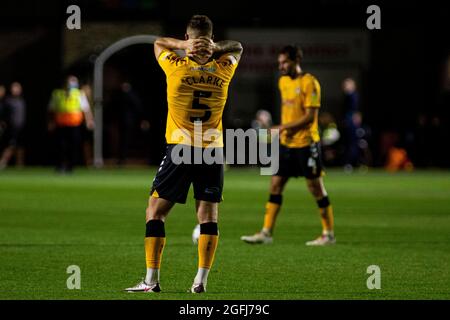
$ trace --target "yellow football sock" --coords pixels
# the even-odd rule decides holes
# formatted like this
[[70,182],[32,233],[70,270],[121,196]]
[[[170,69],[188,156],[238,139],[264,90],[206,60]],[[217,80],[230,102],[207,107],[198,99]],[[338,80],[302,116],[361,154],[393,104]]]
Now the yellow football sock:
[[327,195],[324,196],[324,197],[316,201],[319,208],[319,211],[321,219],[323,231],[323,234],[333,234],[334,232],[334,220],[333,209]]
[[203,268],[210,269],[213,263],[216,249],[218,244],[218,235],[200,234],[198,242],[198,254],[199,258],[198,263],[198,268]]
[[166,239],[165,237],[146,237],[145,240],[145,244],[146,262],[147,268],[159,269],[160,267],[163,250],[165,245]]
[[276,219],[281,207],[281,205],[276,203],[271,202],[267,202],[266,205],[266,210],[264,218],[264,222],[263,229],[268,231],[272,233],[273,230],[275,225]]
[[328,233],[333,232],[334,228],[334,220],[333,209],[331,205],[328,206],[324,208],[319,208],[321,219],[323,231],[323,233]]

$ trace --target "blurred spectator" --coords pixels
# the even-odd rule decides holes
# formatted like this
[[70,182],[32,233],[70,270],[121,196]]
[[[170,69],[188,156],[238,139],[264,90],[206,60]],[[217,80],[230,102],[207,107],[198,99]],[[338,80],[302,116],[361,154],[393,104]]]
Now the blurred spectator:
[[406,132],[406,143],[405,147],[415,167],[448,167],[450,164],[450,157],[446,155],[446,148],[442,146],[450,139],[450,56],[446,56],[442,61],[439,85],[436,91],[436,99],[431,99],[425,110],[420,111],[415,119],[415,124]]
[[[2,139],[2,137],[6,129],[6,121],[4,111],[5,113],[5,104],[6,88],[4,85],[0,85],[0,142]],[[0,147],[1,149],[1,145],[0,143]]]
[[343,103],[344,115],[344,141],[345,145],[344,158],[344,162],[346,171],[351,171],[356,164],[358,156],[358,150],[357,137],[356,132],[357,128],[355,125],[353,116],[356,111],[358,111],[358,97],[356,89],[356,85],[355,81],[351,78],[346,78],[342,83],[342,88],[344,95]]
[[331,113],[327,112],[323,112],[319,114],[318,122],[321,134],[321,141],[323,158],[324,164],[332,166],[338,164],[339,154],[339,141],[341,135],[337,127],[335,119]]
[[[450,141],[450,53],[447,53],[447,57],[445,59],[444,65],[442,69],[441,79],[441,88],[440,93],[438,97],[438,102],[437,106],[440,111],[442,123],[441,125],[443,129],[443,135],[442,139],[445,141]],[[442,165],[448,167],[450,166],[450,156],[442,156]]]
[[354,79],[350,78],[346,78],[342,83],[342,88],[344,95],[344,110],[346,118],[350,118],[353,113],[357,111],[359,111],[359,97],[358,95],[356,83]]
[[261,109],[257,111],[255,118],[252,122],[252,128],[257,129],[269,129],[272,125],[272,117],[270,113],[266,110]]
[[2,106],[3,108],[3,104],[6,94],[6,88],[5,86],[0,84],[0,115],[3,109]]
[[[272,116],[270,112],[266,110],[261,109],[257,111],[255,118],[251,123],[251,127],[256,130],[263,129],[269,129],[272,125]],[[257,131],[259,141],[260,141],[264,143],[270,142],[269,141],[270,134],[266,131]]]
[[112,117],[113,127],[116,127],[115,134],[113,131],[113,136],[117,134],[116,138],[118,142],[117,156],[118,156],[117,162],[118,166],[126,164],[132,138],[136,136],[139,130],[146,131],[149,129],[150,125],[148,120],[144,119],[144,111],[142,103],[140,99],[129,82],[124,82],[120,85],[120,89],[115,93],[112,105],[113,113]]
[[417,117],[415,127],[413,131],[407,135],[407,149],[410,154],[415,166],[420,167],[438,167],[445,166],[447,161],[446,157],[442,156],[442,141],[446,141],[446,129],[443,123],[443,120],[441,116],[436,114],[427,115],[421,112]]
[[363,124],[362,112],[353,112],[351,119],[351,129],[347,133],[347,138],[346,157],[345,167],[346,171],[350,171],[356,167],[360,167],[361,169],[365,169],[372,164],[372,155],[369,146],[369,140],[371,135],[371,131],[368,126]]
[[77,164],[81,141],[81,126],[85,120],[87,128],[91,131],[94,127],[94,120],[87,97],[79,88],[78,78],[70,74],[67,78],[63,88],[53,90],[49,104],[49,115],[50,117],[48,127],[49,131],[54,131],[56,136],[57,151],[56,170],[61,173],[70,173],[75,165]]
[[388,152],[386,164],[385,165],[385,169],[390,172],[394,172],[402,170],[411,171],[415,168],[414,167],[411,161],[408,156],[407,151],[403,148],[395,147],[391,147]]
[[357,90],[356,82],[351,78],[346,78],[342,84],[342,88],[344,95],[344,110],[345,114],[344,121],[344,140],[345,146],[344,157],[345,171],[350,172],[356,167],[367,168],[371,163],[372,158],[369,147],[368,140],[370,133],[370,129],[367,125],[363,125],[362,119],[362,114],[359,110],[359,96]]
[[8,164],[12,157],[15,156],[17,166],[24,166],[24,133],[26,110],[26,104],[22,94],[22,85],[18,82],[13,82],[10,87],[10,95],[5,100],[2,107],[3,111],[2,111],[6,126],[6,130],[4,134],[7,140],[7,145],[2,154],[0,160],[0,169],[4,169]]

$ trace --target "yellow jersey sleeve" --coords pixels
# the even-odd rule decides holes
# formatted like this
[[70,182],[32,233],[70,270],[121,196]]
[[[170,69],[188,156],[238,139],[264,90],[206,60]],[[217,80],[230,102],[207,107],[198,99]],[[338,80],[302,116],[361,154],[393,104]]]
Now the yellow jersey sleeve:
[[186,59],[185,59],[181,57],[173,51],[167,50],[163,50],[158,58],[158,62],[160,66],[163,70],[166,75],[169,75],[176,70],[177,67],[181,65],[186,64]]
[[217,59],[216,60],[217,64],[221,67],[221,69],[225,71],[230,77],[233,76],[238,64],[238,61],[236,57],[234,57],[231,53],[227,53],[222,55]]
[[312,76],[310,77],[309,77],[308,81],[305,81],[304,94],[304,101],[303,105],[305,108],[316,107],[320,107],[321,101],[321,90],[319,82]]

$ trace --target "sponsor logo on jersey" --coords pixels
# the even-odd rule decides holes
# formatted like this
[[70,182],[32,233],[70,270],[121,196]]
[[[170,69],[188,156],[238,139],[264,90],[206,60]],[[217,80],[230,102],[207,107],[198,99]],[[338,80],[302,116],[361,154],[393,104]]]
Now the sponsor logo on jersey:
[[190,70],[193,71],[198,71],[214,73],[216,72],[216,68],[213,66],[208,67],[204,66],[198,66],[196,67],[191,67]]

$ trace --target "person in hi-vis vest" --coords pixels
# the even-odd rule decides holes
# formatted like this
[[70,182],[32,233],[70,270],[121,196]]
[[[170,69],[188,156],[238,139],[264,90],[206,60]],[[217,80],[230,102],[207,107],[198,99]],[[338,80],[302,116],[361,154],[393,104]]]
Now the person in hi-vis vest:
[[60,172],[71,172],[78,159],[79,150],[81,145],[81,127],[85,121],[88,130],[94,129],[94,121],[88,100],[83,91],[79,89],[79,82],[77,77],[70,75],[66,78],[65,85],[63,88],[53,90],[49,104],[49,122],[48,127],[49,131],[54,132],[56,140],[56,169]]

